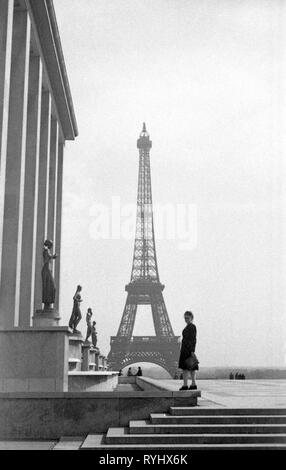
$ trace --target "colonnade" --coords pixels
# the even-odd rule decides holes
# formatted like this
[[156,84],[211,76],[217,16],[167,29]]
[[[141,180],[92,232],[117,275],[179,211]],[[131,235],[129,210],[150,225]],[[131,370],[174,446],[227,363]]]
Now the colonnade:
[[[60,253],[61,235],[63,160],[65,140],[76,137],[76,123],[70,116],[72,112],[67,80],[63,70],[63,62],[57,71],[61,76],[62,84],[57,78],[57,74],[52,74],[47,65],[51,55],[45,57],[45,53],[41,45],[41,31],[37,17],[38,10],[44,19],[53,20],[52,2],[45,0],[33,0],[29,2],[12,0],[0,0],[0,244],[0,329],[10,329],[14,327],[29,327],[34,312],[42,307],[41,271],[43,243],[45,239],[53,239],[55,251]],[[50,42],[58,61],[63,60],[60,47],[55,47],[55,27],[51,21],[53,27],[42,44],[46,45]],[[54,269],[57,292],[55,307],[57,310],[59,301],[60,255]],[[72,131],[68,136],[61,121],[63,115],[71,121]],[[41,3],[42,9],[37,10]]]

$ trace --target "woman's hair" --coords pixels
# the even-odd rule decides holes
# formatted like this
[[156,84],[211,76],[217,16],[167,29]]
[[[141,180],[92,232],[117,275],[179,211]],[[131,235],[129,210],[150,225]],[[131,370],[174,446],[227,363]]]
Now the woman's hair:
[[49,248],[49,249],[52,248],[53,244],[53,241],[51,240],[45,240],[44,245],[45,246]]
[[193,320],[194,316],[193,313],[190,311],[186,311],[184,314],[184,315],[192,318]]
[[76,291],[82,290],[82,286],[80,285],[78,285],[76,290],[78,290]]

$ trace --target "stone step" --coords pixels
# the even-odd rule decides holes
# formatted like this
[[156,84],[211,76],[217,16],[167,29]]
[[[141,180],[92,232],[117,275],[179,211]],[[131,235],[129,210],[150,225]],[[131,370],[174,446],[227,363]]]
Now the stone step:
[[158,434],[278,434],[276,433],[286,434],[286,425],[276,424],[205,424],[207,425],[199,424],[153,424],[149,421],[145,420],[134,420],[129,422],[129,432],[132,434],[144,434],[149,433]]
[[26,451],[53,450],[54,446],[56,445],[56,441],[41,441],[31,440],[33,441],[27,440],[14,440],[2,441],[1,439],[0,444],[0,451],[15,451],[13,450]]
[[189,407],[185,406],[183,407],[170,407],[170,414],[177,416],[191,416],[198,415],[196,416],[207,415],[267,415],[286,415],[286,408],[224,408],[210,407],[206,408],[194,407]]
[[85,439],[85,436],[64,436],[60,438],[60,439],[56,444],[53,449],[54,450],[79,450]]
[[129,428],[125,428],[111,427],[107,432],[105,440],[106,444],[117,444],[121,445],[130,444],[145,444],[145,446],[151,444],[155,445],[162,444],[169,444],[169,446],[173,446],[173,444],[187,444],[191,445],[196,444],[272,444],[286,444],[286,434],[261,434],[245,434],[241,433],[237,434],[229,434],[225,433],[217,434],[178,434],[129,434]]
[[223,444],[188,444],[181,443],[177,444],[173,443],[163,444],[165,443],[153,444],[155,443],[149,444],[147,448],[145,443],[107,444],[104,434],[89,434],[84,441],[79,450],[111,450],[134,449],[145,449],[146,451],[154,449],[181,449],[214,450],[286,450],[286,444],[280,443],[247,443],[243,444],[239,443]]
[[150,420],[152,424],[221,424],[286,424],[286,415],[251,415],[225,415],[221,416],[215,415],[195,415],[191,416],[185,415],[180,416],[175,415],[154,413],[150,415]]

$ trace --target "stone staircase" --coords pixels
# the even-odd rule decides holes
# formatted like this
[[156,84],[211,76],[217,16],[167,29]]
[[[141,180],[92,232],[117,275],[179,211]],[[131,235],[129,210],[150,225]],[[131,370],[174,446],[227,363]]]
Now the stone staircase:
[[227,408],[171,407],[168,414],[151,414],[149,420],[129,421],[129,427],[110,427],[106,434],[89,434],[78,447],[82,450],[103,449],[154,448],[224,449],[286,449],[286,409],[278,408]]

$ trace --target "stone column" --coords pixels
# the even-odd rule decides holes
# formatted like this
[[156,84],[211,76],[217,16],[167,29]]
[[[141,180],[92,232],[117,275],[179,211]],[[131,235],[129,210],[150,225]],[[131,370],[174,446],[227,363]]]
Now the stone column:
[[[56,210],[57,200],[56,196],[57,190],[57,176],[58,154],[59,130],[59,126],[57,120],[51,117],[50,132],[50,147],[49,164],[47,174],[48,178],[47,205],[47,238],[53,241],[54,245],[52,251],[54,252],[55,245],[56,225]],[[58,326],[60,318],[54,304],[54,306],[46,310],[38,309],[36,311],[33,318],[33,326],[38,327],[49,326]],[[54,260],[52,265],[53,267],[52,272],[55,276],[55,264],[58,260]]]
[[20,292],[19,326],[26,327],[30,326],[34,303],[35,262],[35,256],[37,224],[38,178],[39,156],[40,130],[41,107],[42,85],[42,66],[40,56],[31,55],[30,61],[29,74],[28,110],[27,123],[26,154],[24,197],[23,220],[22,247],[21,277]]
[[14,11],[13,25],[11,71],[9,103],[8,132],[7,141],[4,207],[2,249],[1,281],[0,292],[0,328],[9,328],[18,325],[19,292],[23,214],[23,199],[25,164],[26,136],[28,89],[29,57],[30,51],[30,22],[27,11]]
[[40,144],[39,172],[38,175],[38,196],[37,219],[36,245],[35,268],[35,280],[34,303],[34,311],[42,308],[42,283],[41,276],[43,244],[47,236],[47,215],[48,187],[49,169],[50,147],[50,134],[51,112],[51,97],[49,91],[42,90],[41,115]]
[[[45,190],[46,198],[45,203],[46,207],[45,214],[45,228],[44,232],[46,236],[42,238],[41,251],[41,259],[42,261],[43,241],[47,238],[54,241],[55,240],[56,214],[56,205],[57,175],[58,150],[59,130],[59,126],[57,120],[52,117],[50,119],[50,139],[48,163],[46,170],[46,192]],[[56,308],[50,308],[46,310],[42,310],[42,307],[36,309],[33,318],[33,326],[36,327],[38,326],[43,327],[58,326],[60,320]],[[55,265],[57,261],[53,261],[53,277],[55,272]],[[42,285],[40,285],[40,291],[42,294]],[[55,244],[52,250],[54,251]]]
[[[11,61],[12,39],[13,13],[13,9],[14,1],[12,0],[0,1],[0,248],[2,245],[3,223],[4,201],[5,178],[6,170],[7,132],[8,134],[8,113],[9,103],[10,81]],[[1,281],[1,252],[0,254],[0,283]]]
[[63,164],[64,144],[59,142],[58,155],[58,159],[57,182],[57,196],[56,219],[56,223],[55,246],[55,250],[59,255],[56,261],[55,268],[56,293],[56,297],[55,308],[59,311],[60,291],[60,272],[61,250],[61,240],[62,218],[62,193],[63,187],[62,189],[63,181]]
[[59,131],[58,121],[52,117],[51,124],[50,154],[49,180],[48,215],[48,239],[54,240],[53,241],[55,249],[56,233],[56,221],[57,199],[57,177],[58,155]]

